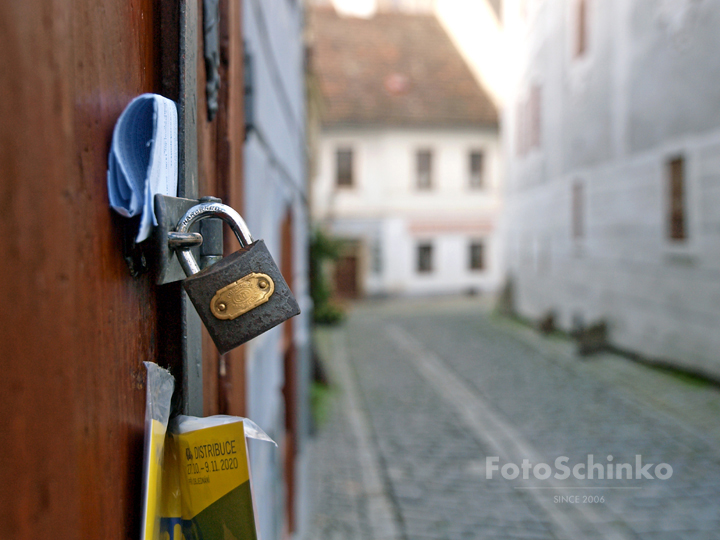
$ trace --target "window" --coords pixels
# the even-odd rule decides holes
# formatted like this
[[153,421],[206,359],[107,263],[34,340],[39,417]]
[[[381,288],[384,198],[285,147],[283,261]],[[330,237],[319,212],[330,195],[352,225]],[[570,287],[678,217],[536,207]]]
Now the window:
[[426,190],[432,188],[432,154],[431,150],[419,150],[416,155],[417,177],[417,188]]
[[584,237],[584,187],[580,182],[576,182],[572,185],[571,206],[571,233],[573,239],[578,240]]
[[337,186],[350,187],[353,185],[353,150],[349,148],[340,148],[336,150],[336,182]]
[[668,237],[672,240],[685,240],[687,237],[687,227],[685,209],[685,197],[684,158],[680,156],[672,159],[667,162],[667,176],[669,187],[668,191],[669,195],[668,200]]
[[484,243],[481,241],[474,241],[470,244],[469,257],[469,266],[470,270],[485,270],[484,247]]
[[483,176],[484,168],[484,153],[479,150],[474,150],[470,152],[470,187],[473,189],[479,189],[484,187],[484,180]]
[[519,100],[516,105],[516,150],[518,156],[523,156],[526,152],[526,130],[525,125],[526,121],[525,114],[525,101]]
[[529,138],[530,148],[539,148],[541,141],[541,90],[539,85],[533,85],[531,89],[528,107],[529,109],[528,117],[529,121]]
[[432,259],[432,244],[428,243],[419,243],[417,250],[417,271],[420,273],[428,273],[432,272],[432,266],[433,268]]
[[587,4],[586,0],[578,0],[576,3],[576,32],[575,55],[576,57],[580,57],[584,55],[587,49]]
[[526,154],[532,149],[540,147],[541,143],[542,120],[541,115],[541,87],[538,85],[533,85],[525,99],[521,99],[517,104],[517,112],[516,116],[517,126],[517,153],[520,157]]
[[382,244],[381,240],[382,239],[378,238],[373,241],[372,246],[372,270],[374,274],[381,275],[383,271]]

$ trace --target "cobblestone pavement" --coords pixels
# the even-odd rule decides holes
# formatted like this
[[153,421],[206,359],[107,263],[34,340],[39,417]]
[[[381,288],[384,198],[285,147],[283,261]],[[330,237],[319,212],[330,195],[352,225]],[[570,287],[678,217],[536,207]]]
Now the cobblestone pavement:
[[[333,417],[321,429],[316,440],[311,477],[315,480],[312,524],[307,539],[446,539],[565,538],[720,539],[720,393],[715,387],[685,380],[607,353],[584,359],[575,357],[572,344],[560,338],[543,338],[521,325],[491,316],[478,300],[449,300],[366,303],[356,306],[343,328],[318,333],[318,345],[336,389]],[[657,476],[655,464],[666,463],[673,468],[669,479],[550,479],[527,478],[504,479],[499,471],[486,471],[486,457],[497,457],[496,464],[554,463],[558,457],[567,456],[566,465],[587,464],[589,454],[597,464],[630,464],[635,475],[638,454],[651,477]]]

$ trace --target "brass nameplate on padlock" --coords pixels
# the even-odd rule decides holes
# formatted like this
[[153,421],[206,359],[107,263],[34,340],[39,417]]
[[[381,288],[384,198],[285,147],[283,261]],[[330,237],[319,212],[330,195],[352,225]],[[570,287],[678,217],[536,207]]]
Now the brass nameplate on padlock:
[[211,312],[216,318],[224,320],[232,320],[267,302],[273,294],[275,287],[273,280],[267,274],[259,273],[251,273],[218,290],[211,301]]

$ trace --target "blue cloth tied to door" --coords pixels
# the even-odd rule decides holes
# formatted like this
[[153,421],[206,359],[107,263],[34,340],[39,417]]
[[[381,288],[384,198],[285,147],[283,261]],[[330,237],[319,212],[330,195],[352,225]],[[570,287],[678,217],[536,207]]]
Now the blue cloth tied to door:
[[127,218],[142,214],[136,242],[140,242],[148,238],[153,225],[157,225],[153,202],[155,194],[177,196],[178,168],[178,116],[175,102],[157,94],[144,94],[133,99],[120,116],[115,126],[109,158],[107,179],[110,205],[116,211]]

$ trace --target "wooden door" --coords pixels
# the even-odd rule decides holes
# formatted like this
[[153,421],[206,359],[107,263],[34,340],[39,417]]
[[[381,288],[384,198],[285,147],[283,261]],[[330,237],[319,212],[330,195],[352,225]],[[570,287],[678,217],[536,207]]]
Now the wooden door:
[[355,299],[359,297],[358,284],[358,258],[355,254],[342,256],[336,261],[335,268],[335,295],[341,299]]
[[1,352],[3,376],[0,380],[1,432],[6,456],[12,456],[0,472],[0,537],[9,539],[62,538],[137,538],[144,412],[144,360],[156,360],[156,289],[147,275],[132,279],[122,255],[122,219],[109,211],[106,190],[107,157],[114,123],[126,104],[138,93],[160,91],[159,47],[153,29],[159,23],[153,0],[64,1],[12,0],[0,4],[0,181],[2,185],[0,223],[7,240],[0,246]]
[[[219,5],[220,62],[218,68],[220,79],[220,86],[218,94],[218,110],[213,120],[209,120],[207,109],[206,83],[207,79],[205,65],[203,61],[202,38],[199,38],[197,87],[198,103],[198,164],[199,194],[219,197],[242,214],[244,201],[243,194],[243,151],[245,134],[243,92],[243,57],[241,23],[241,0],[220,0]],[[244,347],[240,347],[220,356],[205,328],[202,331],[203,351],[204,415],[221,413],[244,416],[245,412],[245,378]],[[226,255],[238,250],[240,246],[232,233],[225,225],[224,243]],[[198,12],[202,19],[202,1]]]
[[[131,278],[122,253],[123,219],[109,211],[106,189],[107,158],[114,123],[131,98],[144,92],[160,92],[176,100],[179,57],[177,21],[181,4],[195,0],[8,0],[0,3],[0,226],[5,240],[0,245],[0,355],[3,375],[0,379],[0,431],[4,460],[0,475],[0,538],[7,539],[65,538],[70,539],[126,539],[139,537],[139,525],[145,397],[143,360],[170,362],[171,351],[164,348],[161,328],[177,314],[167,312],[149,273]],[[200,194],[218,194],[233,204],[239,204],[242,139],[241,67],[239,1],[226,0],[222,9],[231,14],[224,36],[225,111],[210,124],[197,100]],[[206,345],[205,409],[211,413],[223,406],[229,412],[242,411],[242,376],[222,374],[217,355]],[[198,62],[198,94],[203,93],[203,61]]]
[[[283,460],[285,491],[285,521],[286,529],[283,534],[283,538],[289,538],[296,528],[295,518],[296,512],[295,496],[296,488],[296,459],[298,448],[298,391],[297,350],[294,337],[294,319],[283,322],[283,361],[284,379],[282,391],[284,400],[285,432],[283,443]],[[288,208],[281,224],[281,272],[291,290],[294,290],[294,261],[293,250],[294,242],[292,209]]]

